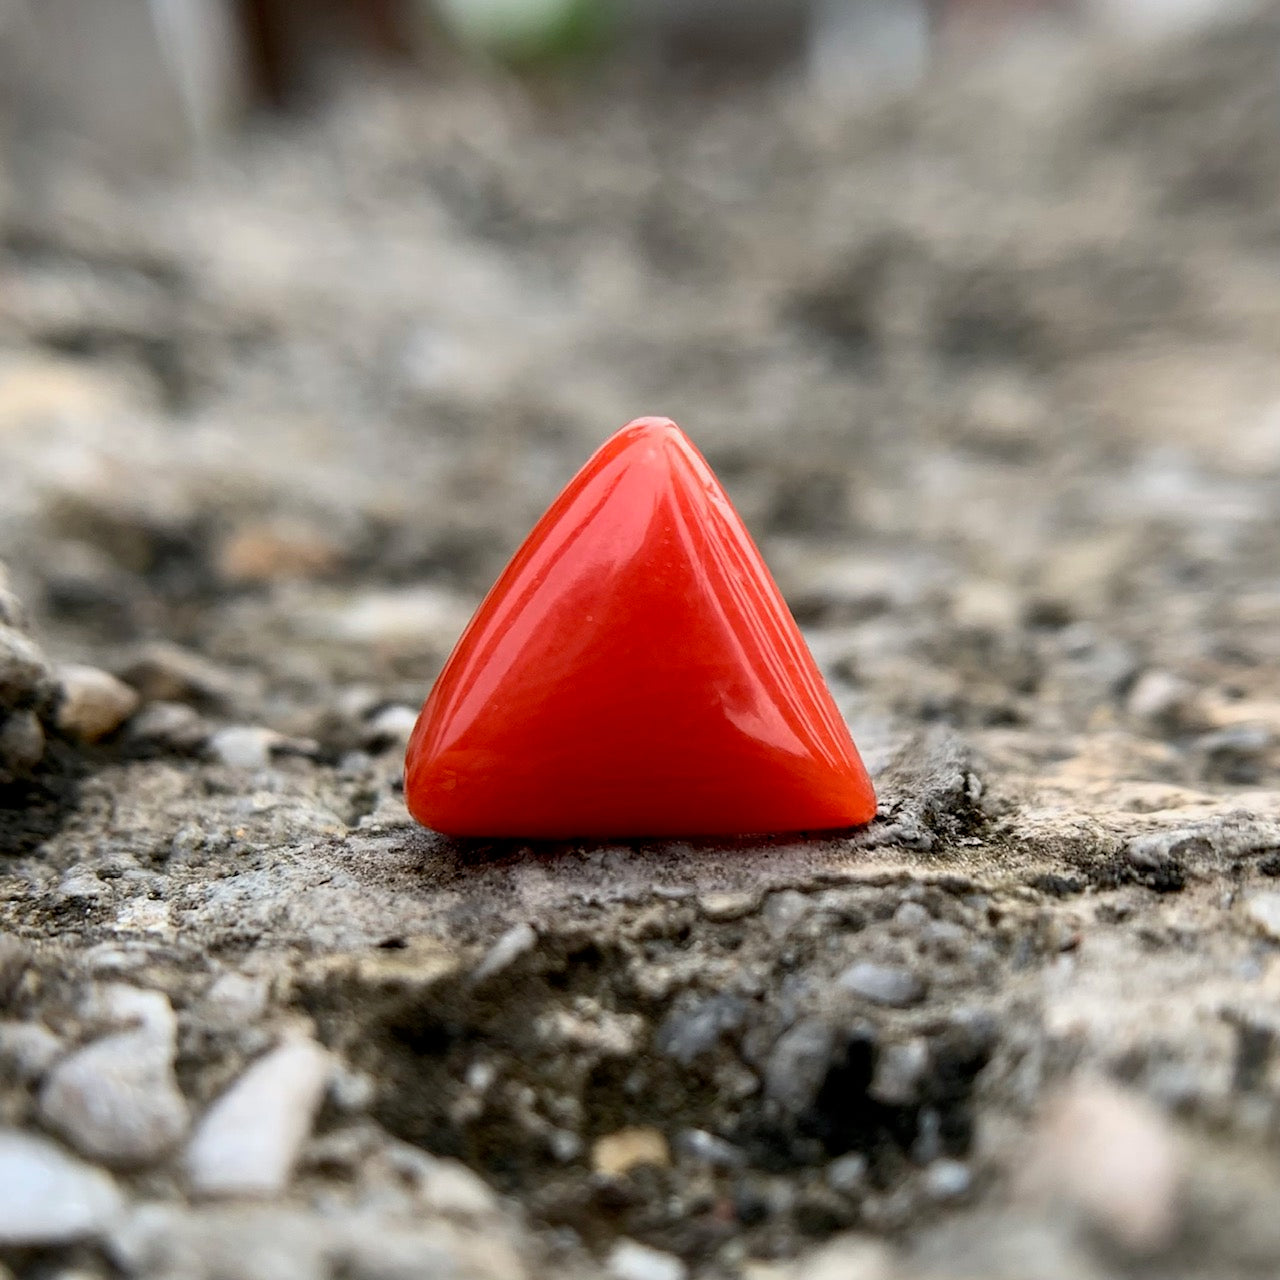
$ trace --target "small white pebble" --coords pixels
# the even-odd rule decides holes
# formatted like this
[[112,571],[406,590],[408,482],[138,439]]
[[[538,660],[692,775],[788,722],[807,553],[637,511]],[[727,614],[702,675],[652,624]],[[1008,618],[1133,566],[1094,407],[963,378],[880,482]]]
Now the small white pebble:
[[62,688],[62,699],[57,711],[57,726],[62,733],[84,742],[95,742],[115,731],[132,715],[139,705],[139,696],[135,690],[109,673],[90,666],[71,664],[60,667],[58,675]]
[[0,1065],[22,1083],[31,1083],[41,1078],[63,1053],[63,1045],[59,1038],[40,1023],[30,1022],[0,1021]]
[[536,946],[538,936],[532,926],[527,923],[520,923],[510,928],[494,943],[473,972],[473,980],[479,982],[488,979],[505,969]]
[[1179,1228],[1181,1192],[1185,1174],[1184,1158],[1176,1133],[1165,1116],[1144,1097],[1107,1081],[1084,1078],[1071,1082],[1046,1103],[1019,1172],[1020,1190],[1025,1197],[1073,1206],[1116,1242],[1134,1253],[1152,1253],[1167,1247]]
[[714,891],[701,894],[696,901],[702,915],[707,919],[714,922],[726,922],[738,920],[756,911],[761,906],[761,897],[759,893],[750,891],[737,892],[723,891]]
[[395,1144],[388,1151],[388,1157],[401,1174],[415,1185],[419,1204],[437,1214],[448,1217],[480,1219],[493,1216],[501,1212],[497,1197],[479,1176],[458,1161],[434,1156],[409,1144]]
[[685,1264],[676,1257],[625,1238],[617,1241],[607,1259],[608,1274],[615,1280],[686,1280],[688,1273]]
[[464,1076],[467,1087],[475,1092],[482,1093],[488,1090],[497,1078],[498,1073],[496,1065],[488,1060],[479,1060],[469,1065]]
[[209,741],[208,748],[217,761],[230,767],[251,770],[261,769],[269,766],[272,749],[284,741],[282,735],[272,730],[258,726],[232,726],[217,731]]
[[418,712],[406,705],[392,705],[384,708],[370,719],[366,727],[365,737],[368,742],[406,743],[417,721]]
[[1135,682],[1127,698],[1127,709],[1130,714],[1143,723],[1156,728],[1166,727],[1177,728],[1194,702],[1197,691],[1194,685],[1185,679],[1165,671],[1153,669],[1142,673]]
[[827,1167],[825,1176],[828,1185],[834,1190],[843,1194],[851,1194],[865,1187],[869,1166],[866,1156],[855,1152],[836,1158]]
[[132,738],[159,743],[176,748],[189,749],[201,744],[208,735],[208,728],[197,711],[183,702],[158,701],[147,705],[130,719],[128,732]]
[[929,924],[932,918],[927,909],[919,903],[907,901],[900,904],[896,910],[893,919],[896,924],[910,929],[918,930]]
[[57,901],[65,903],[98,899],[107,892],[106,886],[93,871],[85,869],[74,869],[62,877],[54,891],[54,896]]
[[206,1195],[276,1195],[286,1189],[303,1142],[308,1136],[331,1070],[330,1056],[312,1040],[288,1040],[251,1065],[211,1106],[199,1123],[186,1153],[186,1169],[193,1192]]
[[719,1136],[700,1129],[687,1129],[677,1135],[676,1148],[680,1155],[688,1159],[714,1167],[725,1168],[736,1168],[746,1163],[746,1157],[742,1150]]
[[64,1244],[102,1233],[120,1213],[123,1200],[113,1180],[103,1171],[78,1161],[48,1140],[13,1130],[0,1130],[0,1244],[12,1246],[42,1246]]
[[0,764],[20,770],[33,768],[44,755],[46,743],[43,727],[33,711],[16,711],[0,721]]
[[96,994],[89,1006],[90,1015],[133,1028],[97,1039],[59,1062],[47,1075],[39,1099],[40,1115],[46,1126],[86,1155],[109,1164],[132,1166],[149,1163],[168,1153],[186,1133],[189,1111],[173,1075],[174,1015],[165,995],[119,984]]
[[961,1198],[967,1193],[972,1185],[972,1173],[968,1166],[958,1161],[947,1159],[939,1159],[932,1162],[925,1171],[923,1179],[923,1187],[927,1195],[935,1201],[944,1202]]
[[899,965],[885,964],[869,961],[858,961],[849,966],[836,979],[837,986],[875,1004],[892,1007],[905,1007],[921,1002],[925,993],[924,983],[911,970]]
[[121,904],[115,915],[116,930],[148,935],[171,936],[175,933],[170,903],[144,895],[139,895]]
[[372,1105],[376,1096],[376,1082],[370,1075],[340,1066],[335,1068],[329,1081],[329,1100],[336,1109],[348,1113],[357,1113],[365,1111]]
[[835,1237],[819,1248],[801,1256],[787,1274],[793,1280],[888,1280],[900,1274],[886,1245],[881,1241],[850,1233]]
[[600,1137],[593,1144],[591,1156],[592,1167],[596,1173],[608,1178],[622,1178],[639,1165],[651,1165],[665,1168],[670,1162],[670,1153],[665,1136],[654,1127],[628,1127]]
[[1250,922],[1260,933],[1274,940],[1280,940],[1280,892],[1270,891],[1262,891],[1250,895],[1245,903],[1245,913]]
[[581,1155],[583,1148],[583,1143],[580,1137],[571,1131],[563,1129],[554,1129],[548,1136],[548,1141],[553,1157],[564,1164],[575,1160]]
[[206,1022],[217,1028],[242,1028],[256,1022],[265,1010],[268,997],[268,983],[264,977],[229,971],[219,976],[205,994],[203,1011]]

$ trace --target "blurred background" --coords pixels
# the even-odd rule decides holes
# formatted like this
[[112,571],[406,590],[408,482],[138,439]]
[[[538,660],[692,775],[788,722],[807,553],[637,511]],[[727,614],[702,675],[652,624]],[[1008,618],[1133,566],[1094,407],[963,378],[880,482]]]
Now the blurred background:
[[1280,726],[1280,532],[1280,20],[1274,5],[1235,0],[49,0],[0,1],[0,553],[55,651],[122,671],[149,697],[183,684],[173,665],[196,655],[242,673],[240,716],[326,741],[370,706],[417,702],[474,604],[536,516],[598,442],[632,416],[660,412],[680,420],[725,479],[875,757],[876,726],[899,719],[1059,730],[1116,722],[1211,737],[1194,768],[1249,777],[1271,760]]

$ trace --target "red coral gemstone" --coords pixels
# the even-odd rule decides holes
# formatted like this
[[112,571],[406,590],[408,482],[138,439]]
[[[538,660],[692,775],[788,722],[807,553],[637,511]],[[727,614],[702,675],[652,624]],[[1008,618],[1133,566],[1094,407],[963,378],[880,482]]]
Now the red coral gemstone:
[[671,420],[645,417],[625,426],[599,449],[541,518],[478,609],[426,701],[407,748],[405,790],[409,811],[422,824],[452,835],[533,838],[739,835],[843,828],[867,823],[877,810],[872,785],[835,704],[759,552],[706,461]]

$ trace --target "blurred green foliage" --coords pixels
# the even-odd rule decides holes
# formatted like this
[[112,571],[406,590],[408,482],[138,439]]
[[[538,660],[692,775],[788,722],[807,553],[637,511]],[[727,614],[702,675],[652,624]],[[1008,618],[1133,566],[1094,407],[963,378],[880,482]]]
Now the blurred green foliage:
[[614,27],[615,14],[611,0],[435,0],[442,21],[463,47],[516,66],[555,62],[591,55],[605,46]]

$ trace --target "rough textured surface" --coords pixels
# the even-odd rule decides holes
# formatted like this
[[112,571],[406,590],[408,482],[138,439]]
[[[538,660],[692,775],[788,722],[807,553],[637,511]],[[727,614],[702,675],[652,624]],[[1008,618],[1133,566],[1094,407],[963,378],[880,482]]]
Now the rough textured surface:
[[[73,153],[14,154],[30,173],[0,204],[0,551],[14,575],[0,593],[0,1123],[31,1136],[43,1126],[120,1171],[79,1244],[0,1247],[0,1263],[20,1276],[457,1277],[747,1276],[759,1280],[1266,1278],[1276,1271],[1280,1004],[1280,587],[1279,112],[1276,23],[1266,19],[1184,48],[941,70],[920,97],[841,119],[787,83],[635,99],[626,87],[354,89],[322,119],[255,134],[199,178],[127,188],[102,181]],[[705,450],[760,540],[878,780],[880,817],[855,836],[723,845],[539,846],[446,841],[409,823],[397,787],[410,714],[493,573],[558,487],[607,431],[644,411],[672,413]],[[261,1204],[201,1204],[185,1180],[183,1132],[275,1047],[310,1037],[330,1056],[324,1098],[261,1157]],[[63,733],[54,661],[112,672],[142,705],[94,744]],[[32,1136],[56,1177],[92,1177]]]

